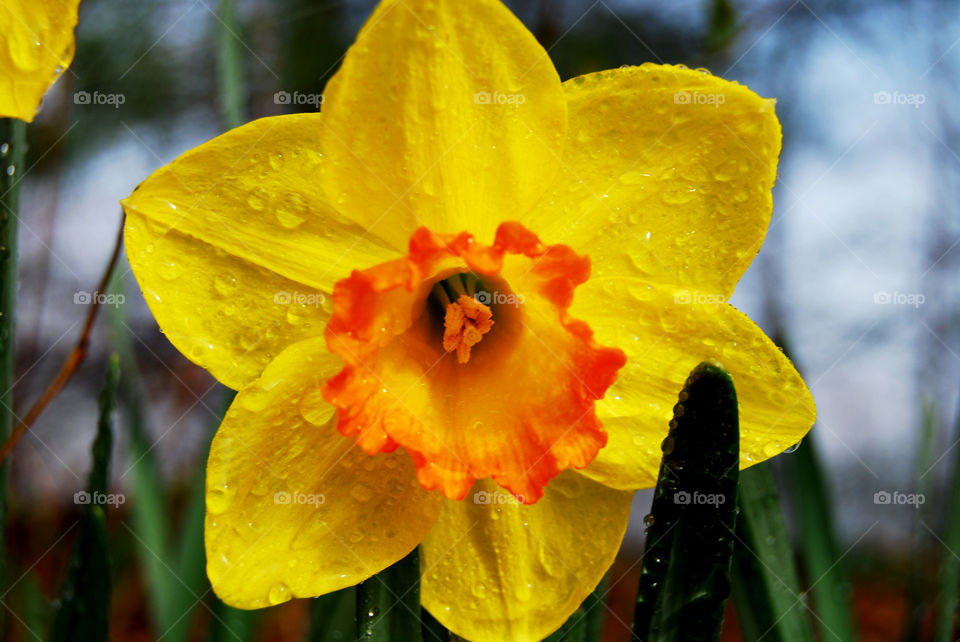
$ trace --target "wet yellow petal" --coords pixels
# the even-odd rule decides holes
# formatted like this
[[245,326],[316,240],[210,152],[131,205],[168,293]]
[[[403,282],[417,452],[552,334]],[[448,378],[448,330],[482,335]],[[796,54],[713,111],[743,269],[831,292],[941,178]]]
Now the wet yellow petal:
[[207,468],[207,512],[205,530],[208,574],[215,592],[225,603],[242,608],[259,608],[298,597],[316,596],[358,583],[402,558],[425,538],[440,511],[441,496],[425,491],[417,484],[413,464],[404,451],[370,457],[336,431],[332,408],[319,401],[319,386],[340,367],[339,359],[328,354],[323,339],[314,339],[293,345],[268,366],[261,378],[238,394],[213,442]]
[[816,419],[813,398],[792,364],[750,319],[723,301],[723,296],[693,290],[659,288],[635,279],[593,279],[577,289],[571,315],[588,321],[599,343],[624,349],[629,360],[596,408],[610,439],[583,474],[616,488],[643,488],[655,485],[661,454],[660,445],[667,432],[677,398],[690,371],[703,360],[719,360],[731,373],[740,405],[741,468],[774,456],[801,440]]
[[131,267],[158,323],[176,347],[227,385],[239,389],[258,375],[265,365],[285,347],[306,337],[320,335],[331,310],[330,294],[333,284],[354,269],[376,264],[398,255],[391,247],[344,219],[326,201],[316,177],[323,162],[318,141],[319,114],[265,118],[226,133],[190,151],[150,176],[122,205],[129,216],[125,240]]
[[582,76],[563,83],[569,103],[568,143],[554,187],[525,221],[546,240],[590,249],[594,276],[633,275],[658,283],[679,284],[728,295],[762,244],[771,215],[771,188],[775,179],[781,136],[773,100],[760,97],[745,87],[695,70],[650,64]]
[[566,130],[566,109],[559,78],[545,50],[499,0],[384,0],[366,23],[325,93],[323,142],[332,162],[324,167],[323,184],[330,198],[344,213],[386,237],[391,233],[405,240],[417,226],[426,225],[437,233],[454,233],[468,229],[484,242],[491,241],[498,222],[519,217],[546,190],[556,170]]
[[534,505],[521,505],[492,481],[480,481],[464,501],[445,500],[438,522],[422,546],[422,603],[437,619],[455,633],[474,642],[539,641],[561,626],[599,582],[617,553],[625,531],[633,493],[614,490],[591,481],[569,469],[549,482],[543,497]]
[[79,0],[4,0],[0,5],[0,117],[12,117],[31,122],[44,94],[73,59],[75,45],[73,28],[77,25]]

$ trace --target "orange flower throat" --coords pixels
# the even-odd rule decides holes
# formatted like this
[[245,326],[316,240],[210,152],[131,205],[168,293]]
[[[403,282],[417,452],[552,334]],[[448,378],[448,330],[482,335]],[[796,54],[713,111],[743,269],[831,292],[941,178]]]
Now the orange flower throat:
[[446,280],[435,285],[431,295],[441,305],[444,312],[444,320],[443,347],[446,352],[456,352],[458,363],[465,364],[469,362],[472,347],[478,344],[485,334],[489,332],[494,323],[491,309],[480,299],[486,295],[484,291],[476,292],[477,278],[471,274],[456,274]]
[[566,315],[577,286],[589,278],[590,259],[563,245],[546,245],[518,222],[500,225],[492,245],[482,245],[467,233],[442,237],[423,227],[412,236],[408,256],[356,272],[336,284],[333,295],[334,311],[325,331],[329,350],[345,359],[344,369],[325,383],[322,395],[338,409],[338,429],[344,436],[356,436],[358,445],[371,455],[404,447],[414,460],[420,485],[463,500],[477,479],[492,478],[526,504],[539,500],[548,481],[565,469],[587,467],[608,439],[594,408],[627,359],[621,350],[597,345],[587,324]]

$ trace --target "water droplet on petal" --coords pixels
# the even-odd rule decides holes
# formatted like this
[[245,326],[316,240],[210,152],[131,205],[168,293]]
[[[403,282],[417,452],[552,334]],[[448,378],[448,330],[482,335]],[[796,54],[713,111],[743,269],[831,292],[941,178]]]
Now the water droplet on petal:
[[306,220],[308,213],[308,207],[306,202],[303,197],[295,193],[290,193],[283,198],[275,207],[275,215],[279,223],[284,227],[288,229],[292,229],[298,227]]
[[359,502],[368,502],[373,498],[374,494],[372,490],[367,486],[361,483],[356,483],[351,490],[351,496]]
[[209,513],[214,515],[221,514],[226,511],[236,494],[236,489],[225,484],[222,486],[211,487],[206,494],[206,508]]
[[216,277],[214,281],[214,287],[219,294],[223,296],[230,296],[237,290],[238,284],[237,280],[232,274],[221,274]]
[[286,584],[280,582],[273,585],[268,592],[268,602],[272,605],[279,604],[289,599],[290,599],[290,591]]

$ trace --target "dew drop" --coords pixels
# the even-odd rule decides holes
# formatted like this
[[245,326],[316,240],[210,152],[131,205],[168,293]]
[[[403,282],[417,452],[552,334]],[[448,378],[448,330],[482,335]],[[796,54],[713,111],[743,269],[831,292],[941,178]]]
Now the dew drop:
[[293,229],[301,225],[306,220],[308,208],[305,200],[298,194],[294,193],[290,193],[281,200],[275,207],[275,215],[279,223],[284,227],[288,229]]
[[286,319],[289,324],[295,326],[303,325],[308,314],[307,308],[305,304],[292,304],[287,308]]
[[653,514],[649,512],[643,519],[644,525],[648,528],[653,526],[655,522],[655,518]]
[[668,436],[661,442],[661,449],[664,454],[670,454],[674,451],[675,444],[674,437]]
[[182,268],[180,264],[174,261],[170,261],[168,262],[162,262],[158,267],[159,276],[163,279],[168,281],[176,279],[182,272]]
[[638,185],[643,186],[650,180],[651,176],[650,174],[637,171],[629,171],[620,176],[619,180],[622,184],[631,186]]
[[780,453],[782,448],[781,444],[775,443],[769,443],[763,446],[763,450],[766,457],[772,457]]
[[268,592],[268,602],[272,605],[279,604],[289,599],[289,588],[284,583],[280,582],[273,585]]
[[521,583],[516,586],[514,594],[517,600],[521,602],[528,602],[532,598],[533,590],[532,584],[528,583]]
[[209,513],[215,515],[224,513],[229,506],[236,494],[236,489],[224,484],[224,485],[211,488],[206,492],[206,508]]
[[251,412],[261,412],[266,408],[270,400],[268,392],[264,389],[260,387],[249,387],[237,396],[237,402],[245,409]]
[[361,483],[356,483],[350,491],[352,497],[357,501],[363,503],[370,501],[373,497],[373,491],[367,486]]
[[221,295],[226,297],[232,295],[238,288],[237,278],[230,274],[225,273],[217,276],[214,281],[215,290]]
[[800,448],[802,441],[798,441],[798,442],[792,445],[783,451],[786,454],[794,453],[795,452]]
[[263,210],[266,206],[269,200],[269,194],[262,188],[257,187],[249,192],[247,198],[247,203],[250,208],[257,211]]

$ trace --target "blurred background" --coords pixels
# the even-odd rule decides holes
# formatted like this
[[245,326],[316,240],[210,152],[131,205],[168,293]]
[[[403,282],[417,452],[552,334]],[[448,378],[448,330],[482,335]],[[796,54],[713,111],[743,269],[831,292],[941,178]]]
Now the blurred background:
[[[514,0],[506,2],[547,48],[562,77],[648,61],[700,66],[776,99],[785,138],[768,240],[731,300],[787,348],[817,399],[819,422],[804,444],[820,457],[839,541],[834,562],[847,571],[861,640],[930,640],[930,604],[939,560],[953,555],[941,539],[949,481],[958,458],[956,421],[959,379],[960,158],[960,9],[955,2],[913,1],[733,0],[655,2],[619,0]],[[56,373],[80,332],[88,301],[107,263],[120,222],[119,201],[153,170],[227,129],[217,74],[220,47],[235,48],[247,87],[245,120],[317,107],[282,103],[276,92],[319,95],[372,7],[372,0],[237,0],[233,15],[215,0],[122,1],[82,0],[75,62],[47,95],[31,136],[22,204],[16,403],[21,411],[30,405]],[[84,366],[13,452],[8,540],[11,584],[3,595],[5,640],[38,640],[64,580],[79,510],[73,494],[85,487],[97,417],[96,401],[110,351],[122,355],[121,407],[111,470],[111,489],[127,500],[107,511],[114,576],[111,629],[114,640],[307,640],[326,603],[302,599],[258,613],[239,613],[220,605],[206,583],[202,558],[202,476],[208,444],[229,397],[223,388],[177,352],[159,332],[122,258]],[[610,577],[608,640],[626,640],[649,492],[638,493],[628,539]],[[798,506],[785,453],[774,464],[791,533],[799,539]],[[876,492],[922,494],[921,506],[876,503]],[[736,615],[730,612],[724,636],[737,640]]]

